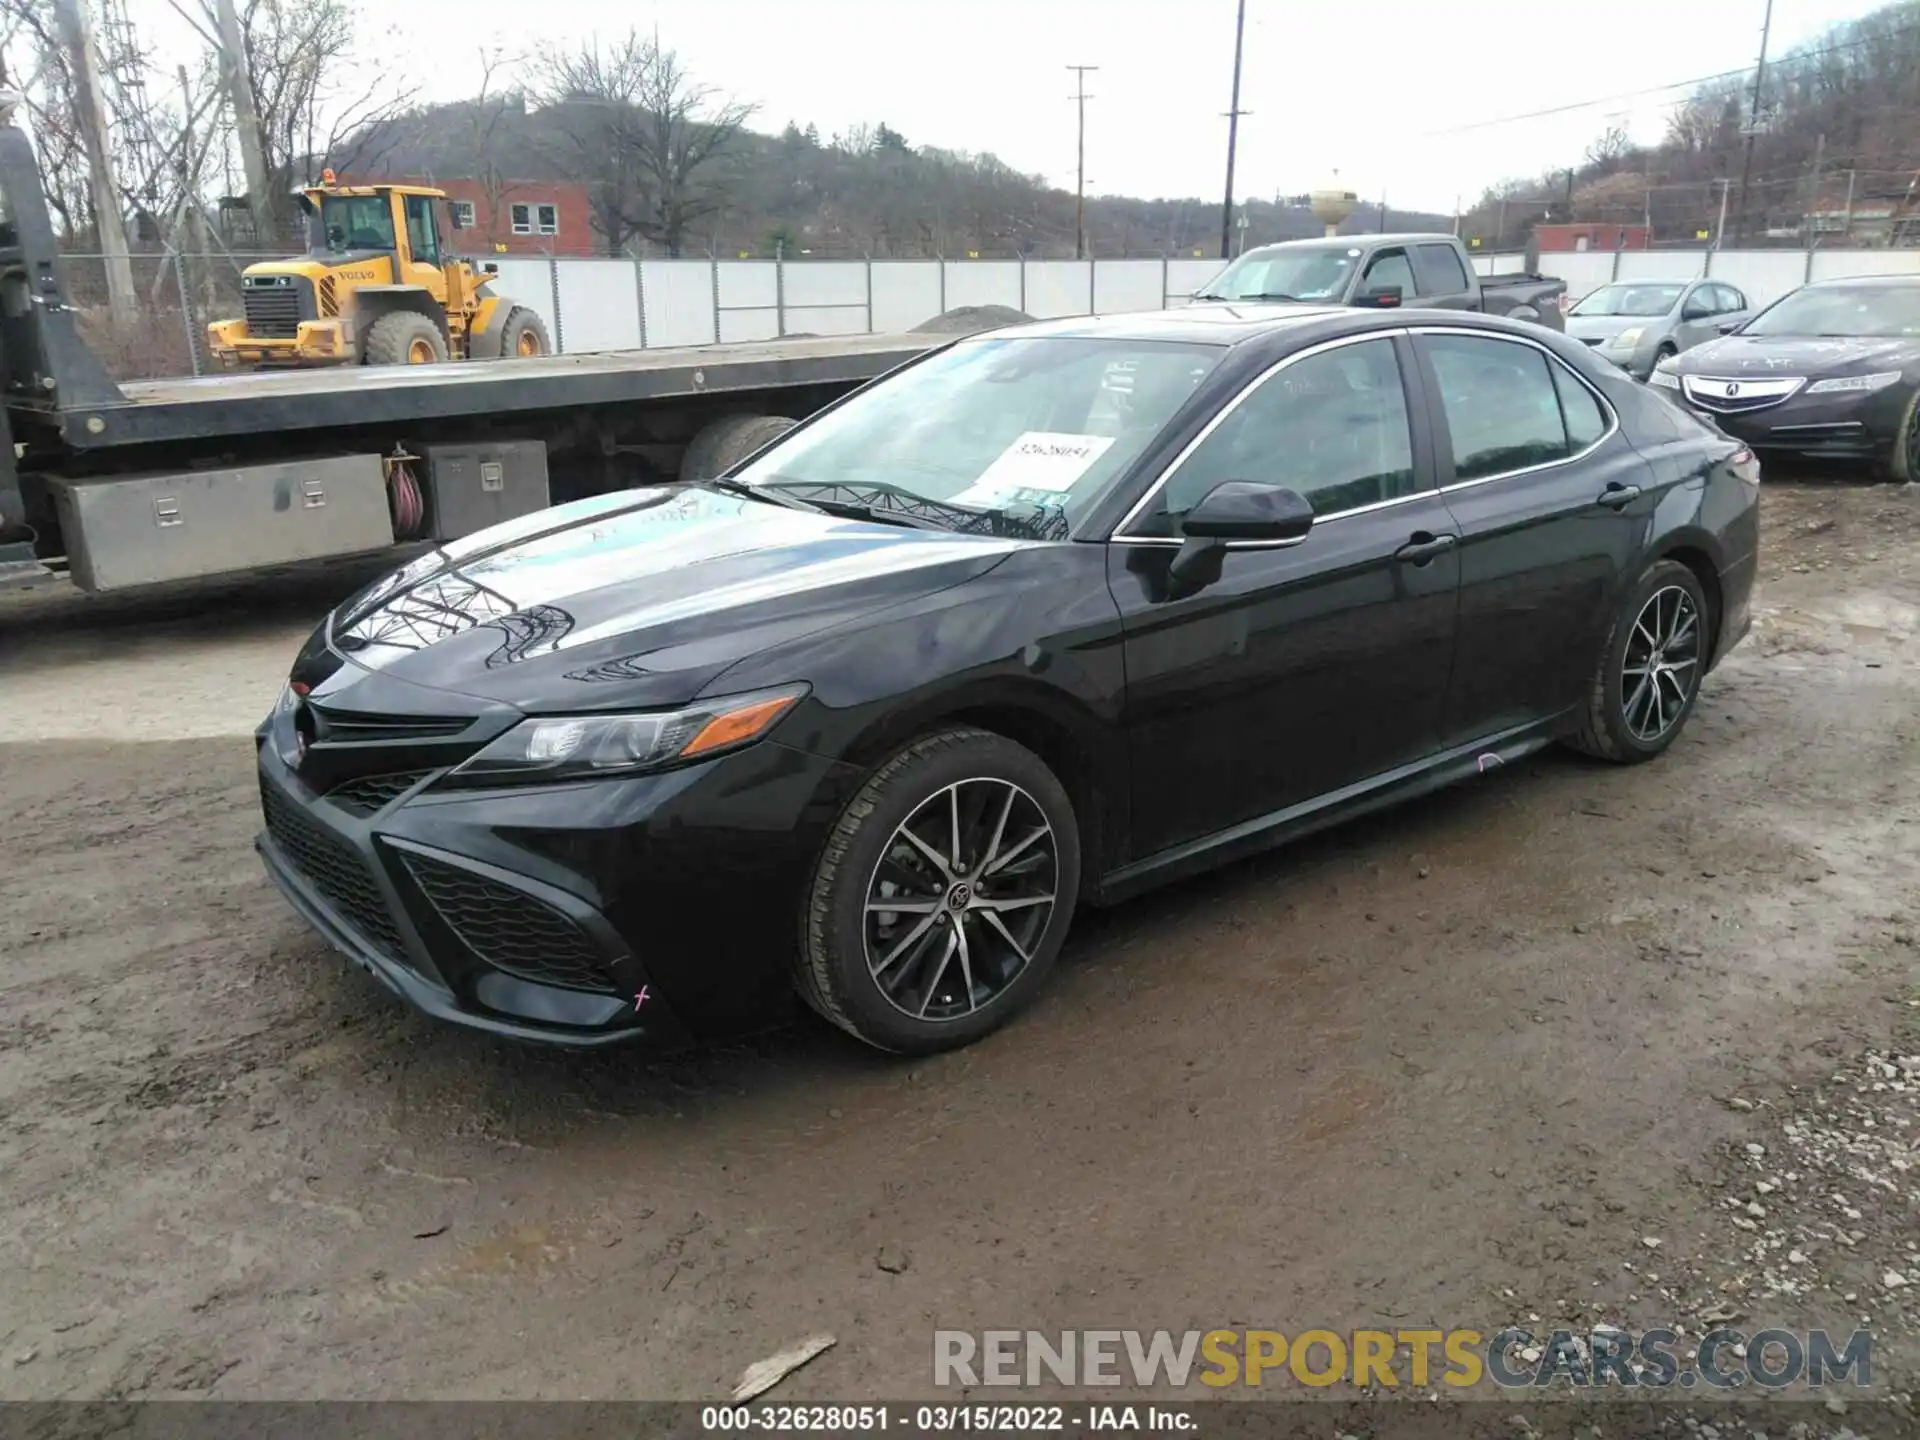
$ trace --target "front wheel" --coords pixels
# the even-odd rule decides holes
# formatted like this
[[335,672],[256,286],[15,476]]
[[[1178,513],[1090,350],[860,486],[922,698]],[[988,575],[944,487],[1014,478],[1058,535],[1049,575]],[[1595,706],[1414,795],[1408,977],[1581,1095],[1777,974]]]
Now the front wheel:
[[1039,756],[1003,736],[972,728],[953,728],[917,739],[879,766],[851,801],[829,836],[804,899],[796,982],[804,999],[822,1015],[874,1047],[899,1054],[924,1054],[970,1044],[1011,1018],[1038,993],[1063,943],[1077,901],[1080,849],[1076,818],[1066,790]]
[[1704,590],[1694,572],[1676,561],[1658,561],[1625,597],[1597,665],[1580,730],[1569,742],[1586,753],[1618,763],[1638,763],[1662,754],[1676,739],[1693,710],[1711,651],[1711,618]]
[[1887,478],[1897,483],[1909,483],[1920,482],[1920,390],[1909,401],[1886,468]]

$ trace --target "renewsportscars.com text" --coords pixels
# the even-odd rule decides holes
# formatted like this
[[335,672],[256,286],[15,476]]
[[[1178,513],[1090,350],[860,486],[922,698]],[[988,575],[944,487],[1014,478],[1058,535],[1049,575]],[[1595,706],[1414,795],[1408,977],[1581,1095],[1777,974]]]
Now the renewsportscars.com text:
[[1651,1329],[1636,1333],[1609,1327],[1538,1334],[1511,1326],[1489,1336],[1471,1329],[1307,1330],[1222,1329],[1206,1331],[935,1331],[932,1374],[936,1386],[1036,1387],[1040,1385],[1170,1387],[1354,1386],[1465,1389],[1489,1382],[1504,1389],[1554,1386],[1729,1390],[1845,1383],[1860,1389],[1872,1385],[1872,1336],[1856,1330],[1837,1343],[1825,1332],[1715,1330],[1694,1344],[1672,1329]]

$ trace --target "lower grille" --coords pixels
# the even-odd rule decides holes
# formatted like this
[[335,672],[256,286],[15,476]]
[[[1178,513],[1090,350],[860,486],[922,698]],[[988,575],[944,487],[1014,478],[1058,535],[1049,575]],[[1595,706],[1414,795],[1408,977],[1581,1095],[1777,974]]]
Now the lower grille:
[[291,339],[296,337],[300,318],[300,295],[296,287],[288,285],[269,287],[249,287],[243,290],[244,313],[250,335],[260,338]]
[[324,898],[339,909],[347,923],[395,960],[405,960],[405,945],[376,882],[358,852],[305,815],[299,806],[263,783],[262,792],[263,809],[268,831],[293,866]]
[[374,815],[433,773],[429,770],[412,771],[368,776],[345,782],[326,793],[327,800],[362,818]]
[[402,857],[412,876],[449,927],[478,958],[496,969],[538,983],[597,993],[619,993],[594,944],[570,918],[530,896],[452,866],[408,852]]

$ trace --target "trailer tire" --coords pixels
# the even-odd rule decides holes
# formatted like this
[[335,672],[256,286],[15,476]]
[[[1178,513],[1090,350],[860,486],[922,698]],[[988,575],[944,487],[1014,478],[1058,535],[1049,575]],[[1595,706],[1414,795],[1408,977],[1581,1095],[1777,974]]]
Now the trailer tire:
[[785,416],[735,414],[714,420],[697,432],[686,448],[679,469],[681,483],[694,483],[721,475],[794,427],[797,422]]
[[447,344],[439,326],[430,318],[417,312],[403,310],[384,315],[368,329],[363,348],[363,363],[370,365],[395,365],[443,363],[448,360]]
[[500,355],[504,358],[529,358],[552,354],[552,344],[544,323],[537,313],[525,308],[515,308],[510,315],[502,331]]

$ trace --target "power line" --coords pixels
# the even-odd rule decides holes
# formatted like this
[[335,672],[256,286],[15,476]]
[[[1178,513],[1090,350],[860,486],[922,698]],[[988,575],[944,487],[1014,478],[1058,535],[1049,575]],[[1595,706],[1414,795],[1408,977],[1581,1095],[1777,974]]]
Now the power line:
[[[1744,79],[1753,73],[1754,66],[1745,66],[1738,69],[1712,73],[1642,89],[1616,93],[1582,101],[1478,121],[1424,133],[1429,138],[1444,137],[1531,120],[1588,110],[1612,103],[1688,89],[1728,79]],[[1792,64],[1798,64],[1912,34],[1920,34],[1920,24],[1892,28],[1874,35],[1790,54],[1774,64],[1776,70]]]
[[1078,117],[1076,184],[1076,259],[1086,258],[1085,214],[1084,209],[1085,176],[1084,171],[1085,101],[1090,98],[1085,89],[1085,74],[1098,70],[1099,66],[1081,65],[1067,65],[1067,69],[1076,72],[1077,82],[1076,94],[1070,98],[1077,102]]

